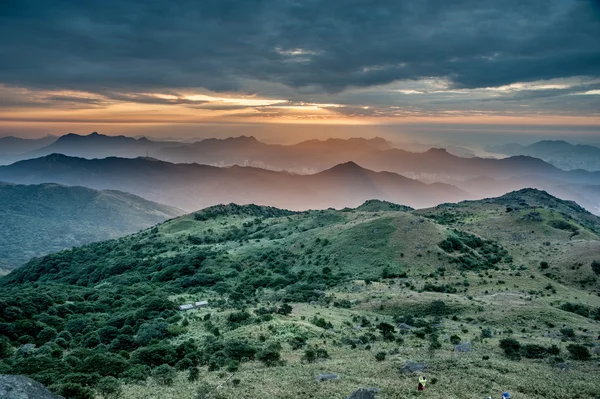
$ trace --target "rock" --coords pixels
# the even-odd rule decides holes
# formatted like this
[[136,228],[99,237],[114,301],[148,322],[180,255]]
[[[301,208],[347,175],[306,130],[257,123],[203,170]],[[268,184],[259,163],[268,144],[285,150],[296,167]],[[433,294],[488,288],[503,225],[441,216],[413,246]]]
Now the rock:
[[465,342],[467,343],[462,343],[458,345],[455,345],[454,350],[456,352],[471,352],[472,350],[472,343],[470,342]]
[[354,328],[354,330],[361,330],[362,327],[360,325],[356,325],[352,328]]
[[402,366],[400,370],[402,374],[409,374],[414,373],[428,369],[428,365],[424,363],[413,362],[409,361]]
[[407,331],[411,329],[412,327],[409,325],[405,323],[400,323],[397,327],[401,330]]
[[563,363],[558,363],[556,366],[560,369],[565,371],[570,369],[570,367],[568,363],[566,362],[561,362]]
[[36,345],[34,344],[25,344],[20,346],[17,350],[17,355],[24,357],[26,357],[32,354],[36,351]]
[[316,301],[311,301],[308,303],[312,306],[318,305],[318,302]]
[[335,380],[340,378],[338,375],[329,373],[323,373],[325,374],[320,374],[316,377],[316,381],[320,382],[328,380]]
[[0,375],[0,399],[65,399],[62,397],[54,394],[48,390],[45,386],[38,382],[29,378],[23,376],[7,375]]
[[380,391],[378,390],[380,389],[376,388],[370,387],[372,388],[361,388],[351,394],[347,399],[375,399],[375,394]]
[[326,294],[326,292],[321,290],[316,289],[313,291],[315,295],[320,296],[325,296]]

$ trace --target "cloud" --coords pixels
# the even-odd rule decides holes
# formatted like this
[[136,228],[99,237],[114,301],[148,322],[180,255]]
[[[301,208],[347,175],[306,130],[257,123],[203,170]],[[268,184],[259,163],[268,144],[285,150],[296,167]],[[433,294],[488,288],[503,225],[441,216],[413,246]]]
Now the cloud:
[[94,92],[105,89],[124,91],[197,88],[228,92],[245,91],[247,81],[270,82],[297,89],[311,87],[324,92],[338,92],[351,87],[366,87],[411,79],[444,78],[455,88],[494,87],[518,82],[574,76],[600,76],[600,14],[593,1],[575,0],[509,0],[411,1],[389,0],[368,1],[364,0],[215,0],[166,2],[161,0],[4,0],[0,15],[0,53],[4,55],[0,68],[0,82],[16,86],[49,89],[74,89]]

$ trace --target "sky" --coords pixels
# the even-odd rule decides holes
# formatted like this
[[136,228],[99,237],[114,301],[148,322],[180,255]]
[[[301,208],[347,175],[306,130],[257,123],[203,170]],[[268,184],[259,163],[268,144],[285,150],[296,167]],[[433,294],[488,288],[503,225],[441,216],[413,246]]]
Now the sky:
[[400,137],[442,137],[466,141],[480,138],[531,141],[544,137],[571,137],[580,141],[600,141],[600,0],[419,0],[177,0],[2,0],[0,9],[0,135],[31,137],[69,132],[144,135],[175,138],[251,132],[278,142],[299,138],[382,132]]

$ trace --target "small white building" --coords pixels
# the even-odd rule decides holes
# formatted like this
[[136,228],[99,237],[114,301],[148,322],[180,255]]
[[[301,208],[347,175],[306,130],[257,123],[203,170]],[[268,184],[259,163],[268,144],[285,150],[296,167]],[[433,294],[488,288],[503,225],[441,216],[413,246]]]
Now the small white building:
[[204,308],[208,307],[208,301],[200,301],[192,303],[180,305],[179,304],[178,309],[182,311],[189,310],[197,308]]

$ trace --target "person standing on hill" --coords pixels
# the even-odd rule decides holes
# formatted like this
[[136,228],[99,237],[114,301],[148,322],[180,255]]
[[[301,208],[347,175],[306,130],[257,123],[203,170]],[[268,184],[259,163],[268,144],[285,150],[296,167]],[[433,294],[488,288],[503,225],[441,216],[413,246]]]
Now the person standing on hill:
[[418,391],[424,391],[425,386],[427,381],[425,376],[421,376],[420,378],[419,376]]

